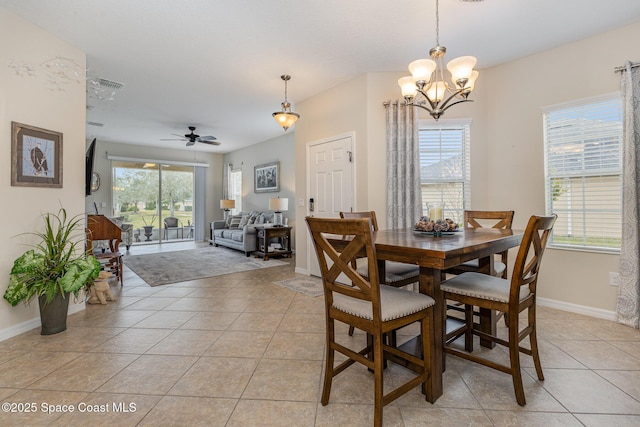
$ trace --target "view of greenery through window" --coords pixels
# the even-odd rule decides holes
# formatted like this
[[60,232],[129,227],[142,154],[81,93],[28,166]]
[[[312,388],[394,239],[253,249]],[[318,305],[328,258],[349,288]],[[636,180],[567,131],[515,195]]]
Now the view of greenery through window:
[[113,197],[113,207],[115,216],[124,216],[124,222],[133,224],[133,228],[137,229],[147,225],[152,225],[156,228],[162,228],[161,218],[174,217],[179,218],[182,227],[193,224],[193,168],[173,165],[163,165],[162,172],[162,190],[161,205],[158,207],[159,181],[159,170],[157,165],[122,162],[114,162],[113,169],[114,178]]

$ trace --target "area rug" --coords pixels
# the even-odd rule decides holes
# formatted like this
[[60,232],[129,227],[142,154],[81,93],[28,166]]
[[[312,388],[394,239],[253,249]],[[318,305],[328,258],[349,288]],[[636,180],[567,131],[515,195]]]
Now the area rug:
[[151,286],[156,286],[228,274],[252,270],[286,265],[286,263],[278,260],[270,259],[265,261],[261,258],[248,257],[242,252],[226,248],[206,247],[200,249],[155,253],[153,254],[126,256],[123,263]]
[[323,295],[323,286],[322,281],[320,278],[309,276],[304,277],[298,277],[290,279],[279,281],[273,282],[273,283],[293,290],[304,294],[310,296],[315,297]]

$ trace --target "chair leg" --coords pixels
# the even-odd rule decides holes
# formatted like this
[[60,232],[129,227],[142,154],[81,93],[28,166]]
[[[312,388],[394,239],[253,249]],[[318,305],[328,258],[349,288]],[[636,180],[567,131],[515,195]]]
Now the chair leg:
[[535,306],[529,308],[529,324],[532,325],[532,330],[529,337],[530,339],[530,345],[532,353],[532,356],[538,379],[541,381],[544,381],[544,377],[541,365],[538,348],[537,337],[537,330],[535,322]]
[[465,321],[466,325],[465,330],[465,351],[469,352],[473,352],[473,332],[474,322],[473,318],[474,314],[472,305],[465,305]]
[[332,382],[335,351],[332,345],[335,339],[334,319],[328,319],[326,335],[326,359],[324,380],[323,389],[321,400],[322,405],[325,406],[328,404],[329,400]]
[[376,334],[373,338],[374,378],[374,427],[381,427],[383,418],[383,364],[384,360],[383,353],[383,338],[380,334]]
[[520,364],[519,343],[518,335],[519,335],[517,320],[518,316],[516,315],[511,315],[509,321],[509,349],[510,365],[513,384],[517,402],[520,406],[524,406],[526,402],[522,380],[522,376]]

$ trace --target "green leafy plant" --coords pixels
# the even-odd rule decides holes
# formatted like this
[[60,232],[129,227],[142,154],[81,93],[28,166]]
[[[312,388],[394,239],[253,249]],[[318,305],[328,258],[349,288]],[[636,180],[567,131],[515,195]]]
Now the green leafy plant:
[[46,304],[50,303],[58,293],[72,293],[77,297],[80,291],[85,285],[93,282],[100,272],[100,263],[91,255],[78,249],[78,244],[84,244],[84,236],[82,223],[83,215],[79,215],[69,218],[65,209],[61,207],[57,214],[53,213],[47,213],[43,215],[45,227],[43,232],[24,233],[38,236],[41,241],[14,261],[10,274],[10,283],[3,296],[13,307],[22,302],[27,304],[35,297],[46,295]]

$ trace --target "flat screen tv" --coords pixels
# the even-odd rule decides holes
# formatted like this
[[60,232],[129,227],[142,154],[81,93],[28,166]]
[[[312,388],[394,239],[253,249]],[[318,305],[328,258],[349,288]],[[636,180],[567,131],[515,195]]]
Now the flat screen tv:
[[95,149],[96,143],[96,139],[94,138],[89,147],[86,153],[85,164],[85,196],[90,196],[92,193],[91,189],[92,187],[92,178],[94,165]]

